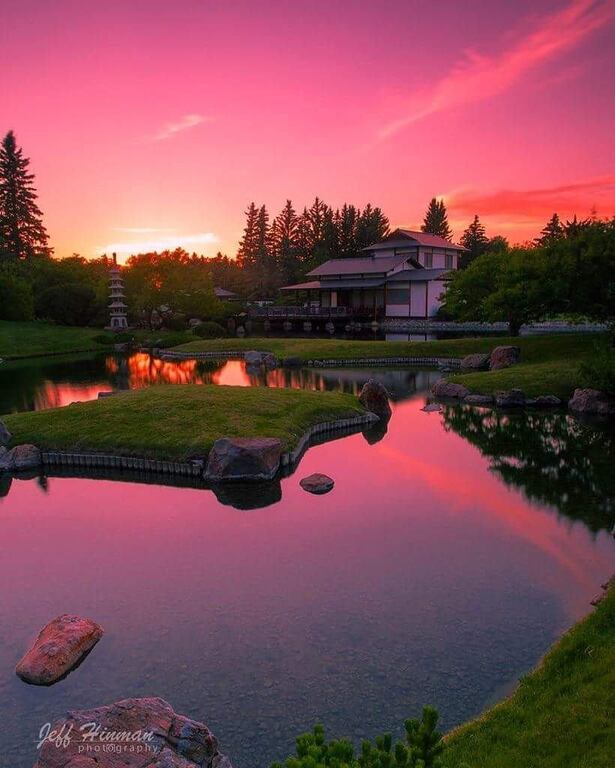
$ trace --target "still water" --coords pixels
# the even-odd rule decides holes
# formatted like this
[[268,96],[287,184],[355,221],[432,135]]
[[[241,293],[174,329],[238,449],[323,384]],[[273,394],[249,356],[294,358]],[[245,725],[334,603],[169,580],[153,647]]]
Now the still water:
[[[385,436],[355,435],[310,448],[298,468],[260,508],[243,510],[207,490],[67,477],[13,479],[0,502],[0,766],[27,768],[35,762],[38,730],[70,709],[92,707],[130,696],[160,695],[181,712],[209,723],[237,768],[264,767],[292,750],[294,736],[320,720],[332,735],[358,738],[396,729],[427,702],[439,707],[446,729],[476,714],[510,690],[564,629],[589,610],[589,601],[615,567],[615,543],[608,533],[614,521],[613,432],[582,425],[562,414],[504,416],[487,411],[447,408],[442,414],[421,411],[434,372],[380,370],[376,373],[394,390],[394,412]],[[40,408],[95,396],[112,386],[144,386],[155,381],[193,381],[356,390],[371,373],[365,370],[271,372],[255,379],[237,361],[209,368],[193,364],[161,364],[136,356],[75,363],[58,361],[21,374],[21,389],[2,380],[3,409]],[[80,668],[52,688],[27,687],[14,674],[14,666],[40,627],[62,611],[91,616],[105,627],[105,636]],[[328,496],[310,496],[299,487],[299,479],[315,470],[331,474],[337,485]]]

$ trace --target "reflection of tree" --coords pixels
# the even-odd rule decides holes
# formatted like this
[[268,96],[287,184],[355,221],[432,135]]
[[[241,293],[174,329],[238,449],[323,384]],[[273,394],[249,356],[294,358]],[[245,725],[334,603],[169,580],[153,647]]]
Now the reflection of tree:
[[490,459],[491,467],[509,485],[520,487],[531,500],[550,505],[558,509],[560,513],[574,520],[581,520],[593,531],[613,528],[615,521],[615,474],[613,460],[615,445],[615,430],[613,426],[583,424],[568,415],[535,413],[506,414],[461,406],[446,406],[444,412],[444,424],[446,429],[456,432],[478,448],[483,455]]

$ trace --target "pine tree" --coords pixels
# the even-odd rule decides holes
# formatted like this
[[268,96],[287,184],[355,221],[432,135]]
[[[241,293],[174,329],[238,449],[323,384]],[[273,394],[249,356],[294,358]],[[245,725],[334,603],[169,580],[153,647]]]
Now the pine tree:
[[37,194],[34,185],[34,175],[28,171],[30,160],[23,155],[23,150],[17,147],[13,131],[9,131],[4,138],[0,150],[0,256],[22,259],[41,255],[50,256],[52,251],[48,246],[48,235],[42,221],[42,213],[36,204]]
[[383,240],[389,232],[389,222],[379,207],[373,208],[369,202],[361,213],[357,225],[357,231],[356,235],[357,245],[357,249],[360,250]]
[[342,208],[339,218],[338,230],[339,232],[339,246],[340,256],[344,258],[356,256],[358,251],[357,242],[357,228],[360,214],[354,206],[345,203]]
[[237,257],[237,261],[242,268],[248,268],[255,265],[258,245],[258,238],[257,229],[259,212],[254,202],[251,202],[245,213],[246,217],[246,224],[244,228],[244,232],[238,248]]
[[439,236],[450,241],[452,235],[452,231],[448,223],[447,213],[445,205],[443,201],[438,201],[434,196],[430,202],[424,218],[424,222],[421,228],[423,232]]
[[541,231],[540,236],[533,241],[538,246],[543,246],[551,244],[564,237],[564,228],[557,213],[554,214]]
[[269,215],[265,205],[262,205],[257,213],[255,241],[256,245],[255,258],[255,273],[257,286],[262,298],[269,297],[281,284],[281,280],[276,267],[275,258],[272,251],[271,231],[269,225]]
[[272,255],[286,283],[294,283],[298,280],[300,269],[297,241],[298,218],[291,201],[287,200],[283,210],[274,220],[271,228],[270,239]]
[[475,259],[487,251],[489,244],[489,239],[487,238],[485,228],[480,221],[478,215],[475,215],[474,219],[464,232],[459,243],[468,250],[460,256],[460,268],[465,268]]

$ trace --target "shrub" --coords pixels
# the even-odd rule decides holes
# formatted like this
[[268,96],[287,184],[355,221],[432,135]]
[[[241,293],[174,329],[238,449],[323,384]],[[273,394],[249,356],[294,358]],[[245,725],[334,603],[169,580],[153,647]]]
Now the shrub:
[[86,326],[97,312],[96,295],[91,287],[77,283],[60,285],[51,286],[40,293],[36,301],[36,313],[39,318],[51,320],[58,324],[76,326]]
[[170,330],[175,331],[181,331],[187,329],[187,319],[185,314],[181,313],[174,313],[164,318],[164,327]]
[[[367,740],[362,741],[360,755],[356,756],[353,744],[345,738],[326,743],[323,725],[316,725],[312,732],[301,735],[296,740],[296,756],[289,756],[284,763],[285,768],[339,768],[343,766],[350,768],[437,768],[441,766],[440,756],[444,748],[442,736],[436,729],[438,718],[438,712],[430,707],[424,707],[421,721],[413,719],[405,721],[406,743],[400,741],[393,745],[391,734],[379,735],[373,744]],[[271,768],[283,768],[282,764],[274,763]]]
[[116,333],[102,333],[91,338],[96,343],[104,345],[109,345],[117,343],[124,343],[131,342],[133,338],[132,334],[128,332],[120,332]]
[[34,317],[34,302],[32,290],[30,284],[25,280],[19,277],[11,275],[2,275],[0,278],[0,319],[15,321],[32,320]]
[[605,343],[601,345],[596,346],[594,354],[591,358],[586,361],[582,362],[579,368],[580,378],[583,385],[587,387],[603,391],[615,396],[615,348]]
[[197,326],[193,329],[193,333],[201,338],[210,339],[215,339],[228,337],[229,333],[223,326],[216,322],[212,321],[206,321]]

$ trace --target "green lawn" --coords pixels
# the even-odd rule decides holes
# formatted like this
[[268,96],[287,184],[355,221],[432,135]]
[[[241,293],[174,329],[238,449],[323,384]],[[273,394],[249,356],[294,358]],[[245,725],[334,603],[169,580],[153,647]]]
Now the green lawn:
[[[0,358],[15,359],[56,354],[103,350],[113,344],[116,339],[113,334],[100,328],[91,328],[59,326],[39,321],[25,322],[0,321]],[[139,343],[161,339],[165,345],[176,344],[195,337],[190,331],[152,331],[139,329],[127,332]]]
[[356,416],[365,412],[354,396],[342,393],[207,385],[171,385],[124,392],[107,398],[44,411],[12,414],[2,418],[13,435],[12,444],[32,443],[44,449],[112,450],[127,455],[178,460],[207,453],[216,439],[223,436],[245,437],[264,436],[281,438],[287,448],[293,447],[307,428],[319,422]]
[[537,670],[525,677],[512,697],[497,705],[480,718],[454,731],[447,737],[448,747],[443,756],[446,768],[457,768],[465,764],[471,768],[612,768],[615,761],[615,589],[611,588],[607,597],[590,616],[571,629],[549,653]]

